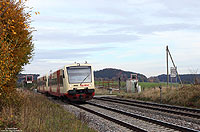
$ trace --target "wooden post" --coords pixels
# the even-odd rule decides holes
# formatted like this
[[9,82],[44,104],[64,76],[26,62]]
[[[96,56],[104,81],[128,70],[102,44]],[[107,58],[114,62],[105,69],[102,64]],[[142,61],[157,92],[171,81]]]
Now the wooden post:
[[166,46],[166,56],[167,68],[167,87],[168,89],[169,81],[169,76],[168,63],[168,53],[169,49],[168,51],[168,46]]

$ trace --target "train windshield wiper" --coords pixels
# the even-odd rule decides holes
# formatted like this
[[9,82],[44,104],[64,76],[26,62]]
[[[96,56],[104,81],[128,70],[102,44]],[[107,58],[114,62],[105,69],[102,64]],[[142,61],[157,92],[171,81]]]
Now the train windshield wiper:
[[80,84],[80,85],[89,77],[90,73],[83,79],[83,80]]

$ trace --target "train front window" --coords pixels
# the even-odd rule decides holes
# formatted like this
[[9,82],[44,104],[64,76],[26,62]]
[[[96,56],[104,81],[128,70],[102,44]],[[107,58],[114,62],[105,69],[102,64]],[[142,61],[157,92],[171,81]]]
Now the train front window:
[[32,76],[27,76],[27,81],[32,81]]
[[68,76],[69,78],[69,82],[70,84],[81,83],[91,83],[92,81],[91,71],[91,67],[89,66],[81,66],[77,67],[67,67]]

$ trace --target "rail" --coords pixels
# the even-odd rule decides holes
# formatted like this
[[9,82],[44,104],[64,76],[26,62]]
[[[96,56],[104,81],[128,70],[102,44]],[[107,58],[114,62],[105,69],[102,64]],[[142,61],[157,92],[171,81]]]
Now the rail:
[[[164,112],[171,113],[179,115],[186,116],[194,118],[200,119],[200,114],[195,114],[198,113],[199,113],[199,109],[183,108],[184,107],[173,106],[161,104],[151,103],[136,101],[127,100],[115,98],[105,97],[97,98],[96,96],[94,99],[107,101],[112,102],[119,103],[127,105],[135,106],[144,108],[149,109],[156,110]],[[185,112],[185,111],[191,112],[196,112],[194,113],[189,113]],[[153,106],[158,106],[163,108],[158,108]],[[176,110],[184,110],[184,111],[184,112],[182,111],[174,111]],[[171,108],[169,109],[163,109],[165,108]],[[144,104],[147,106],[142,105],[140,104]],[[149,106],[150,105],[152,106]],[[175,110],[172,110],[173,109]]]
[[184,132],[200,132],[200,131],[188,128],[173,124],[165,122],[158,120],[152,119],[148,117],[143,116],[136,114],[135,114],[128,112],[117,109],[116,109],[106,106],[101,105],[88,102],[86,103],[100,108],[101,108],[109,110],[115,112],[125,115],[135,118],[145,121],[153,123],[159,125],[163,126],[176,130]]

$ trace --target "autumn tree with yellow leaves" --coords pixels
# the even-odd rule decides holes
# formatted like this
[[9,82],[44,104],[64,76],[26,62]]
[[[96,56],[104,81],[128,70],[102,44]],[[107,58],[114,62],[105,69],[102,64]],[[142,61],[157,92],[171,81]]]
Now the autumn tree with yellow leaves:
[[33,54],[34,44],[33,46],[32,35],[33,30],[30,26],[30,21],[31,23],[30,16],[31,18],[30,12],[25,11],[25,5],[21,1],[9,0],[0,0],[0,105],[2,105],[13,101],[14,99],[12,98],[14,93],[16,93],[15,89],[17,74],[21,71],[23,66],[29,63],[29,60],[32,58]]

